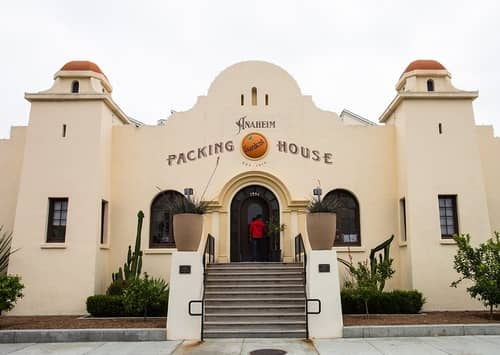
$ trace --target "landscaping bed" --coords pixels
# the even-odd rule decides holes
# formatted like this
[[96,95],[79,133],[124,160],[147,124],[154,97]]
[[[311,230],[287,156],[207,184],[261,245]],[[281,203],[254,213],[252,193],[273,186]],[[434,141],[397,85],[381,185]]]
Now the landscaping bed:
[[[13,329],[81,329],[104,328],[166,328],[166,317],[142,319],[142,317],[138,318],[85,318],[81,316],[2,316],[0,319],[0,330]],[[489,313],[481,311],[452,311],[448,312],[428,312],[416,314],[370,315],[343,315],[344,326],[369,325],[412,325],[435,324],[467,324],[490,323],[500,323],[500,313],[494,313],[494,320],[489,320]]]
[[495,313],[492,320],[489,319],[489,312],[485,311],[450,311],[446,312],[426,312],[415,314],[386,314],[378,315],[374,314],[369,316],[359,314],[353,315],[343,315],[344,326],[371,325],[414,325],[437,324],[467,324],[490,323],[500,323],[500,313]]
[[166,328],[166,317],[152,318],[145,320],[141,317],[137,318],[109,318],[105,319],[93,318],[84,318],[81,316],[2,316],[0,319],[0,330],[13,329],[82,329],[105,328]]

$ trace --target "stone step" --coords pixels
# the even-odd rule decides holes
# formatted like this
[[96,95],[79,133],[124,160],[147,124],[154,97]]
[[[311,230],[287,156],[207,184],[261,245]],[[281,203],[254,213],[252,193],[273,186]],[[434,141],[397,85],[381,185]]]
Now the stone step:
[[223,329],[204,331],[204,338],[269,338],[306,338],[306,330],[291,330],[285,331],[273,329],[260,328],[252,331],[245,331],[234,329]]
[[222,266],[208,266],[206,270],[211,273],[226,272],[234,272],[263,271],[295,272],[303,272],[304,270],[302,266],[234,266],[230,267]]
[[303,267],[303,263],[294,263],[272,262],[233,262],[231,263],[223,263],[209,264],[206,266],[210,268],[213,267],[235,267],[250,266],[261,267],[272,266],[291,267],[295,267],[299,266]]
[[216,297],[218,298],[205,299],[205,306],[234,306],[245,307],[249,305],[254,305],[262,307],[271,307],[283,305],[305,306],[305,299],[300,297],[270,297],[234,298],[224,298]]
[[206,290],[205,293],[205,300],[211,300],[215,298],[232,298],[236,299],[240,298],[249,299],[247,298],[253,299],[255,296],[262,299],[267,298],[295,298],[304,299],[305,295],[304,290],[297,291],[285,290],[262,290],[244,291],[234,290],[226,291],[228,290],[218,291],[210,291]]
[[274,271],[270,272],[251,271],[247,272],[221,272],[213,273],[209,272],[207,275],[207,280],[211,280],[215,278],[219,279],[224,278],[239,278],[245,280],[251,279],[256,280],[274,278],[294,278],[303,277],[302,273],[296,272],[276,272]]
[[305,314],[305,301],[301,305],[293,304],[257,304],[235,305],[228,304],[218,305],[205,305],[205,313],[207,314],[214,315],[227,313],[228,314],[249,314],[260,315],[258,314],[277,313],[283,314],[298,313]]
[[212,285],[222,285],[226,284],[239,285],[246,285],[251,284],[258,283],[262,285],[282,285],[299,284],[304,285],[304,281],[303,277],[276,278],[255,279],[251,278],[244,279],[240,278],[236,278],[226,277],[221,278],[214,276],[209,276],[206,281],[207,286]]
[[304,275],[302,269],[282,269],[284,270],[276,269],[264,269],[258,268],[252,269],[248,268],[244,269],[240,268],[232,268],[230,269],[207,270],[207,275],[219,275],[223,274],[232,275],[297,275],[299,276]]
[[281,313],[205,313],[205,322],[226,322],[228,323],[236,321],[248,322],[259,321],[277,321],[275,322],[284,321],[288,322],[291,321],[305,321],[305,312],[300,313],[286,313]]
[[205,289],[207,291],[218,291],[226,293],[230,291],[237,291],[247,292],[251,293],[255,291],[263,291],[267,290],[274,291],[282,290],[291,291],[300,291],[304,292],[304,284],[289,284],[291,285],[283,284],[274,285],[270,284],[251,284],[247,285],[237,284],[230,284],[226,285],[222,284],[216,284],[214,285],[207,285]]
[[262,328],[272,329],[284,331],[291,330],[305,330],[306,323],[305,320],[298,321],[278,320],[261,320],[257,321],[204,321],[204,330],[206,331],[218,329],[223,330],[235,329],[249,331],[254,330],[258,330]]

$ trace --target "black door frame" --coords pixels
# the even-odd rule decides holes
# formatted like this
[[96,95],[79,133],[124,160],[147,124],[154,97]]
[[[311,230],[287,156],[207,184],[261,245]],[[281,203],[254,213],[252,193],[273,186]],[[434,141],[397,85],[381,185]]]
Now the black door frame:
[[[261,185],[255,184],[241,188],[231,200],[230,211],[230,262],[241,262],[243,257],[241,250],[242,250],[240,242],[241,238],[240,234],[243,227],[246,227],[247,221],[242,221],[241,214],[241,209],[244,203],[249,199],[261,199],[263,203],[266,203],[269,211],[269,217],[280,224],[280,208],[278,199],[275,194],[269,189]],[[275,236],[270,236],[269,258],[270,261],[281,261],[280,239],[280,235]]]

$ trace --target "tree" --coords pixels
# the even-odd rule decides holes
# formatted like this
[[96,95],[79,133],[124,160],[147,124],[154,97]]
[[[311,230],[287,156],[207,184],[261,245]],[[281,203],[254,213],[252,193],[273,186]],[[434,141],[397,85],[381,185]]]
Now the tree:
[[454,257],[454,268],[461,276],[459,279],[451,283],[450,287],[455,287],[464,280],[470,280],[473,284],[465,289],[474,298],[479,300],[490,310],[490,319],[493,319],[493,307],[497,308],[500,303],[500,233],[495,232],[494,237],[485,242],[480,244],[477,248],[472,247],[470,243],[471,238],[469,234],[463,235],[458,235],[454,237],[458,247],[457,253]]
[[[394,235],[371,250],[370,257],[370,261],[358,262],[357,265],[353,263],[351,254],[349,252],[349,261],[339,258],[337,260],[346,266],[350,275],[350,279],[345,282],[344,287],[356,290],[359,296],[364,301],[366,314],[369,314],[368,302],[373,295],[382,292],[385,286],[386,280],[390,279],[395,272],[392,267],[393,259],[389,257],[390,245],[394,237]],[[383,252],[383,254],[379,254],[379,258],[375,257],[377,252]]]
[[379,281],[379,275],[371,273],[369,266],[368,261],[362,262],[358,262],[357,266],[351,263],[348,267],[349,272],[351,276],[351,280],[347,280],[344,285],[347,288],[354,289],[359,296],[363,300],[365,307],[365,311],[368,316],[369,312],[368,301],[379,291],[377,285]]

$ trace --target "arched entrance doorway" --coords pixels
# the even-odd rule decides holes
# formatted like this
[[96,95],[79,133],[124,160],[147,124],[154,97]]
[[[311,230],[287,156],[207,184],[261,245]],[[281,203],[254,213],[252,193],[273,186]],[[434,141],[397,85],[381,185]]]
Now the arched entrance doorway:
[[260,185],[250,185],[240,190],[234,197],[231,202],[231,214],[230,231],[231,239],[230,254],[231,262],[239,262],[251,260],[252,255],[251,246],[249,235],[249,225],[254,217],[260,214],[268,227],[268,237],[261,243],[261,247],[259,251],[260,260],[267,261],[280,261],[281,257],[279,232],[275,233],[269,233],[269,223],[280,226],[280,215],[278,199],[272,191]]

